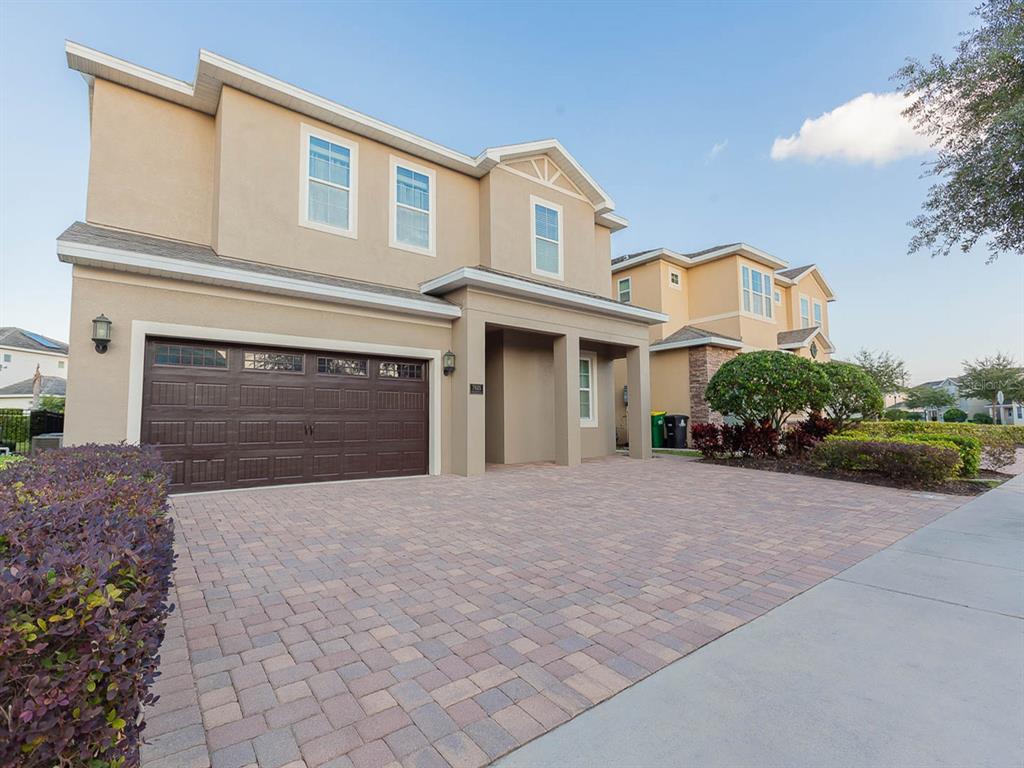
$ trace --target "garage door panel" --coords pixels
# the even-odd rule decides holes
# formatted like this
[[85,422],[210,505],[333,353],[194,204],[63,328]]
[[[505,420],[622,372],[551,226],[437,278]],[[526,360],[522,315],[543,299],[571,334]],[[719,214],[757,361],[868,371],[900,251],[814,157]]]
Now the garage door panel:
[[173,490],[193,490],[337,479],[349,479],[425,473],[427,469],[427,385],[423,363],[362,356],[154,339],[147,340],[142,436],[144,442],[158,446],[171,473]]

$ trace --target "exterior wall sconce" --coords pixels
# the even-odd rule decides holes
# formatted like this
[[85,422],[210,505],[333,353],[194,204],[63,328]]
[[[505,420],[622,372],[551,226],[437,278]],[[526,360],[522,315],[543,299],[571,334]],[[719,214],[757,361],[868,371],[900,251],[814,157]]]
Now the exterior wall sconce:
[[443,355],[443,374],[447,376],[451,375],[455,370],[456,355],[450,350]]
[[106,352],[111,339],[111,330],[112,322],[104,315],[102,314],[92,320],[92,341],[94,342],[96,352],[102,354]]

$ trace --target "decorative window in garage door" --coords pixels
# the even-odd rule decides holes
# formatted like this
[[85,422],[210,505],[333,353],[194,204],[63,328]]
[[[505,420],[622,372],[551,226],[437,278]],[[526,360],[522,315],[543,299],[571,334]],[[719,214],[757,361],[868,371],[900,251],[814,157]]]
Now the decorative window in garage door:
[[299,354],[257,351],[245,351],[243,358],[243,368],[249,370],[288,372],[302,373],[304,356]]
[[419,380],[423,379],[423,364],[416,363],[380,362],[378,370],[378,376],[385,378],[412,379]]
[[227,350],[191,345],[167,344],[158,344],[155,348],[155,364],[160,365],[195,367],[227,368]]
[[320,356],[318,359],[318,373],[334,375],[338,375],[359,376],[364,377],[368,376],[368,361],[364,359],[360,359]]

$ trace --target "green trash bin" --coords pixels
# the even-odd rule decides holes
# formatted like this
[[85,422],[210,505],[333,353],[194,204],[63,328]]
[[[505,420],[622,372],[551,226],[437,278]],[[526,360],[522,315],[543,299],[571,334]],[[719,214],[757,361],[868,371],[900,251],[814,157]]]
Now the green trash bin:
[[666,411],[651,411],[651,419],[652,447],[657,448],[663,448],[665,443],[665,419]]

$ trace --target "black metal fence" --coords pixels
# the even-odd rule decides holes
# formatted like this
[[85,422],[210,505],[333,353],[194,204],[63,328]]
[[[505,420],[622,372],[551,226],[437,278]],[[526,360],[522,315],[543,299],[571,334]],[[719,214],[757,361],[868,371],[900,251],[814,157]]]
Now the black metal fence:
[[63,432],[64,414],[54,412],[37,410],[26,413],[19,409],[0,409],[0,453],[4,452],[3,448],[12,453],[26,453],[30,451],[32,437],[42,434]]

